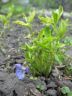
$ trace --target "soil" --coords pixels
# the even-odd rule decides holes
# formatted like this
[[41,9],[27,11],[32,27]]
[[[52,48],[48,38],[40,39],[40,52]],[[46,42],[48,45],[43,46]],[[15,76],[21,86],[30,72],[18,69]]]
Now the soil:
[[[49,78],[39,77],[35,80],[31,80],[30,78],[26,76],[24,79],[25,80],[18,80],[18,79],[15,75],[14,70],[13,68],[14,64],[19,63],[25,63],[24,60],[24,54],[22,50],[20,48],[21,44],[25,44],[23,43],[28,42],[28,38],[26,38],[26,36],[29,32],[29,30],[27,28],[21,27],[17,25],[10,23],[10,28],[7,28],[4,33],[4,29],[2,23],[0,23],[1,26],[0,31],[1,31],[3,35],[0,38],[0,96],[60,96],[62,95],[60,91],[60,87],[65,86],[65,85],[69,87],[72,91],[72,77],[67,77],[62,75],[64,75],[62,71],[63,70],[60,70],[56,68],[53,69],[51,75],[50,74]],[[42,28],[42,27],[38,20],[37,19],[33,26],[35,28],[32,30],[36,30],[36,32]],[[72,48],[66,53],[69,54],[71,57],[72,55]],[[70,37],[72,34],[70,30],[70,32]],[[37,86],[40,85],[41,85],[41,88]],[[12,19],[13,20],[16,18]]]

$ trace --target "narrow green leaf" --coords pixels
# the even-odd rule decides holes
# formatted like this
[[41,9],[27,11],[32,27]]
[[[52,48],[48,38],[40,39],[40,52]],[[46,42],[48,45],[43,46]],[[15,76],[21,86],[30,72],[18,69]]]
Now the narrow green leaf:
[[61,66],[62,63],[60,59],[56,53],[55,55],[55,59]]

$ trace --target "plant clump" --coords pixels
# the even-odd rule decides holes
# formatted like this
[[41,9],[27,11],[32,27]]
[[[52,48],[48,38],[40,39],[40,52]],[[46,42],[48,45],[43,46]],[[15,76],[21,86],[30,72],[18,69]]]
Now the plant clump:
[[44,27],[39,31],[37,36],[34,36],[34,37],[29,44],[27,43],[21,47],[23,48],[21,49],[24,49],[25,53],[25,58],[29,65],[31,71],[34,76],[43,76],[48,77],[51,71],[54,64],[63,64],[63,62],[65,59],[65,54],[67,43],[64,42],[65,34],[67,29],[68,21],[69,20],[63,20],[61,17],[63,13],[63,9],[60,5],[59,9],[56,9],[58,10],[52,12],[52,16],[51,17],[47,17],[39,16],[39,18],[44,25]]

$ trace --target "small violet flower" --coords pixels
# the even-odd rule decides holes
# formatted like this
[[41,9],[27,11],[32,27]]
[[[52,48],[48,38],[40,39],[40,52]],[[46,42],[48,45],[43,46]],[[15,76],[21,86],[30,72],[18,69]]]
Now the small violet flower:
[[26,75],[29,71],[29,68],[27,67],[25,67],[20,64],[15,64],[15,68],[16,70],[15,71],[16,75],[19,80],[23,80],[25,77],[25,73]]
[[29,72],[29,67],[26,67],[25,69],[25,73],[28,74]]

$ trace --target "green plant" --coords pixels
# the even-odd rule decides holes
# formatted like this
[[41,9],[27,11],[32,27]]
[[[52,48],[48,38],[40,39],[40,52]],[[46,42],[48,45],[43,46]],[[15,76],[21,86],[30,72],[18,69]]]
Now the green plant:
[[35,6],[40,8],[44,8],[46,3],[47,3],[46,0],[30,0],[30,3]]
[[32,30],[31,31],[32,27],[32,24],[31,23],[33,22],[35,15],[35,11],[31,12],[30,12],[29,16],[26,17],[24,13],[23,17],[25,21],[25,22],[18,20],[14,21],[14,23],[19,25],[24,26],[30,29],[31,32]]
[[9,29],[10,27],[10,19],[12,15],[11,13],[6,14],[8,15],[4,15],[0,14],[0,20],[3,26],[0,26],[4,28],[2,29],[0,28],[2,31],[0,31],[0,37],[3,36],[4,36],[6,29]]
[[54,1],[48,0],[30,0],[30,4],[36,6],[34,7],[45,8],[57,8],[60,4],[61,6],[61,0],[52,0]]
[[61,89],[61,91],[63,94],[67,94],[71,92],[70,91],[69,87],[65,86],[64,85]]
[[33,75],[37,76],[42,75],[48,77],[48,76],[51,71],[54,64],[62,64],[64,59],[65,59],[65,54],[64,54],[66,43],[65,43],[61,40],[64,40],[66,30],[68,21],[66,20],[62,20],[61,17],[63,13],[63,9],[60,5],[59,9],[53,12],[51,17],[45,17],[39,16],[39,18],[44,25],[44,29],[43,27],[42,29],[40,32],[39,31],[37,36],[34,36],[33,40],[30,41],[33,41],[29,44],[26,43],[26,44],[22,46],[22,50],[23,48],[25,52],[25,58],[26,60],[29,64],[30,69]]
[[16,2],[18,2],[17,0],[15,3],[15,0],[11,2],[6,3],[8,4],[2,4],[4,5],[0,6],[1,8],[0,13],[5,14],[12,13],[12,16],[15,16],[20,15],[21,17],[22,13],[23,13],[27,14],[30,10],[31,12],[31,6],[29,5],[24,6]]
[[69,59],[67,55],[66,65],[64,70],[65,72],[64,73],[69,76],[71,76],[72,72],[72,57],[70,56],[69,55]]
[[72,96],[72,92],[69,87],[65,86],[64,85],[61,89],[61,94],[62,92],[63,96]]
[[0,14],[0,20],[2,23],[4,27],[4,28],[9,26],[10,19],[12,15],[11,13],[6,14],[8,15],[4,15]]
[[36,88],[40,91],[42,92],[45,88],[44,85],[39,84],[35,86],[37,87]]

